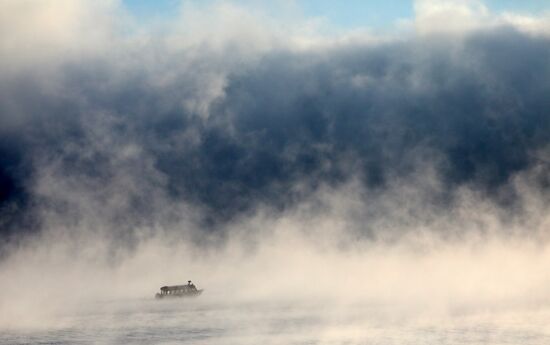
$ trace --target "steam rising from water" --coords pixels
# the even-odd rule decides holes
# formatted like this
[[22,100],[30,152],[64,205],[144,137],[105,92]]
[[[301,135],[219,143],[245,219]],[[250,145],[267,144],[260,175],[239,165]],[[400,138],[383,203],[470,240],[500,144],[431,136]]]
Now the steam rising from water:
[[[360,228],[355,207],[364,208],[364,204],[350,205],[357,187],[352,185],[341,191],[327,190],[309,203],[285,213],[260,213],[229,225],[223,240],[213,233],[202,245],[191,244],[169,232],[140,238],[131,248],[116,246],[107,238],[81,238],[72,240],[49,232],[31,240],[4,260],[0,273],[3,283],[1,326],[8,329],[56,329],[74,326],[78,320],[68,316],[95,311],[101,301],[127,301],[128,305],[151,299],[161,285],[183,283],[189,278],[206,291],[199,300],[181,303],[237,308],[248,303],[269,303],[271,313],[274,306],[291,305],[322,318],[331,318],[334,312],[345,319],[359,312],[356,327],[374,322],[371,315],[378,314],[390,324],[396,322],[432,324],[433,320],[480,317],[490,312],[502,313],[543,312],[548,299],[547,287],[550,282],[547,270],[550,254],[545,243],[525,238],[524,222],[504,224],[482,200],[466,200],[452,212],[425,218],[407,215],[401,200],[385,196],[376,205],[384,204],[395,212],[385,212],[377,225],[386,235],[372,238],[348,229]],[[129,307],[117,304],[106,307],[113,312]],[[267,307],[255,305],[254,310]],[[367,309],[353,309],[362,305]],[[403,191],[395,195],[408,195]]]
[[[184,7],[181,21],[141,32],[116,2],[45,1],[35,7],[15,0],[0,5],[0,41],[3,54],[0,77],[0,230],[4,236],[0,249],[0,330],[68,329],[86,324],[104,327],[102,317],[87,319],[89,315],[116,315],[135,303],[153,316],[188,306],[201,315],[223,315],[269,330],[268,324],[286,319],[320,320],[310,333],[322,332],[320,339],[365,339],[364,324],[371,333],[376,325],[444,324],[462,317],[474,323],[493,313],[547,317],[548,285],[548,188],[550,56],[547,19],[490,15],[480,4],[417,2],[418,17],[401,36],[323,36],[288,18],[273,18],[222,2],[202,8]],[[206,292],[197,300],[173,305],[148,303],[160,285],[182,283],[191,279]],[[453,9],[462,15],[447,29],[437,27],[441,17]],[[239,308],[248,305],[267,314],[244,314]],[[277,308],[291,305],[292,313]],[[288,21],[282,30],[278,20]]]

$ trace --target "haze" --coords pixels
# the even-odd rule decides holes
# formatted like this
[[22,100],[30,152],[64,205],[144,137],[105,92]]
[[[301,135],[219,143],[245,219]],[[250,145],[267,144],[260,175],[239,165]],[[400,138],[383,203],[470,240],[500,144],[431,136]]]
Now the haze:
[[[303,12],[299,2],[278,2],[271,7],[243,2],[184,2],[169,16],[143,21],[123,1],[23,1],[7,0],[0,5],[0,343],[35,343],[42,339],[55,343],[259,343],[287,344],[500,343],[544,344],[549,339],[550,253],[548,244],[550,183],[550,12],[499,11],[480,1],[420,0],[413,3],[414,16],[386,23],[383,28],[339,26]],[[189,279],[205,291],[199,298],[166,303],[152,300],[160,285],[184,284]]]

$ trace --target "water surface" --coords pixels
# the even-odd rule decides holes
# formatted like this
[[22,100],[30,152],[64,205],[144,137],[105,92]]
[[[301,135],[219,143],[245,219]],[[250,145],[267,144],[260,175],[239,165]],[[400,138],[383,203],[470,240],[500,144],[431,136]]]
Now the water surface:
[[542,306],[525,308],[472,308],[436,311],[419,308],[407,308],[397,305],[382,305],[374,303],[341,304],[317,302],[309,303],[292,301],[278,302],[212,302],[205,295],[198,299],[182,299],[163,301],[149,299],[97,302],[78,311],[61,315],[55,326],[5,330],[0,332],[0,344],[20,344],[263,344],[438,344],[550,344],[550,309]]

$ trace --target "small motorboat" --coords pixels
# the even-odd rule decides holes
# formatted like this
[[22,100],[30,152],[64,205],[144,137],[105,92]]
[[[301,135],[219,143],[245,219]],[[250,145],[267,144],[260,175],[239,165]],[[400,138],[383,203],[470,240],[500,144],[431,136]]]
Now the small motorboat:
[[187,285],[164,286],[160,288],[160,293],[156,293],[155,298],[160,299],[166,298],[185,297],[196,297],[200,295],[203,291],[203,289],[197,289],[194,284],[189,280]]

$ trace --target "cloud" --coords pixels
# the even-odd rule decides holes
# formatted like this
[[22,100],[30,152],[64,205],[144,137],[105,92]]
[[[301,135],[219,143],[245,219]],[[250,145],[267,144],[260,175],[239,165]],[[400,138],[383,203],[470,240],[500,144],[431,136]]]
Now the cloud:
[[513,13],[503,13],[502,18],[503,22],[508,23],[518,28],[524,32],[529,33],[535,35],[543,35],[547,36],[550,32],[550,17],[548,12],[544,13],[537,17]]
[[125,21],[124,17],[118,6],[116,1],[104,0],[90,2],[77,0],[45,1],[37,2],[25,0],[21,1],[6,0],[0,6],[0,31],[0,49],[2,50],[3,68],[4,73],[31,65],[40,64],[40,68],[45,68],[49,64],[70,59],[77,59],[83,56],[102,52],[109,44],[118,26],[117,21]]
[[[292,27],[279,29],[269,18],[223,2],[203,7],[183,6],[181,20],[156,35],[139,32],[125,34],[115,19],[122,12],[116,3],[46,2],[37,7],[25,2],[5,2],[11,34],[3,34],[6,66],[29,66],[2,75],[2,151],[6,158],[2,166],[3,210],[13,216],[35,214],[29,228],[45,218],[80,221],[86,215],[96,215],[110,227],[130,229],[143,221],[151,225],[174,214],[167,205],[180,205],[208,224],[219,224],[264,205],[281,211],[295,206],[324,185],[337,186],[357,179],[362,189],[386,191],[397,181],[404,181],[421,171],[433,171],[433,179],[442,184],[431,201],[452,200],[456,190],[465,187],[481,191],[488,198],[503,205],[513,200],[512,178],[534,167],[533,152],[545,152],[547,125],[545,118],[549,85],[547,37],[527,34],[512,25],[496,25],[485,7],[479,2],[417,1],[417,32],[433,31],[459,40],[422,36],[379,41],[328,43],[307,49],[295,49]],[[436,24],[453,13],[451,25]]]
[[418,32],[422,34],[431,33],[458,33],[479,28],[488,25],[487,21],[491,19],[489,11],[485,5],[480,1],[474,0],[461,1],[449,0],[419,0],[414,3],[415,15],[415,25]]
[[495,13],[490,11],[483,1],[475,0],[460,1],[450,0],[418,0],[414,2],[415,17],[412,21],[416,32],[421,35],[431,35],[452,34],[457,35],[455,39],[460,37],[460,35],[477,30],[483,30],[505,26],[510,26],[522,32],[535,35],[548,35],[549,22],[547,13],[543,13],[536,15],[509,12]]

